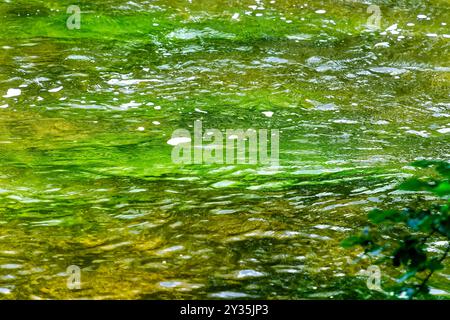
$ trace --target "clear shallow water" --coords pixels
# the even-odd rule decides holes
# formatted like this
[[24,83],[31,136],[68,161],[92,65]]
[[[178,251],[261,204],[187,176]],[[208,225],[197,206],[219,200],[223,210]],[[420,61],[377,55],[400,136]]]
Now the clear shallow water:
[[[414,197],[395,193],[395,184],[414,173],[407,164],[418,157],[449,158],[450,98],[449,1],[377,1],[382,13],[380,33],[366,31],[367,3],[339,1],[309,1],[302,4],[292,1],[128,1],[79,2],[82,12],[81,30],[67,30],[65,23],[70,2],[10,1],[0,3],[0,16],[3,20],[0,46],[0,298],[287,298],[363,298],[380,297],[367,289],[360,271],[370,262],[348,263],[358,252],[342,250],[338,242],[366,223],[366,213],[375,206],[402,206]],[[258,165],[178,165],[171,163],[171,147],[167,142],[176,128],[192,128],[194,120],[202,120],[204,128],[280,128],[280,168],[274,173]],[[82,268],[82,291],[67,290],[65,269],[72,264]],[[430,283],[436,292],[447,294],[450,289],[448,266]],[[391,271],[382,268],[385,279]]]

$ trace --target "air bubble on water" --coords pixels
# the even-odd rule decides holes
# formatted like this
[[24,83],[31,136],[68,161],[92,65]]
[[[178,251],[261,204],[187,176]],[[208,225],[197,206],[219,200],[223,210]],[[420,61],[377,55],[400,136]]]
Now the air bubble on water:
[[15,97],[21,95],[21,90],[19,89],[11,88],[7,91],[6,95],[2,96],[5,98]]
[[61,86],[51,89],[49,89],[48,92],[53,93],[55,93],[63,89],[63,86]]
[[202,113],[209,113],[206,111],[202,110],[198,108],[193,109],[197,112]]
[[191,142],[191,138],[187,137],[174,137],[176,138],[172,138],[167,141],[167,144],[174,146],[179,145],[177,144],[187,143]]
[[382,47],[385,48],[391,47],[390,46],[389,42],[381,42],[376,44],[373,46],[376,48]]
[[450,133],[450,128],[442,128],[437,130],[438,132],[443,134]]
[[397,29],[398,25],[399,24],[394,24],[390,26],[385,30],[388,31],[392,31]]
[[237,278],[257,277],[265,276],[264,275],[264,273],[249,269],[246,270],[242,270],[238,272]]

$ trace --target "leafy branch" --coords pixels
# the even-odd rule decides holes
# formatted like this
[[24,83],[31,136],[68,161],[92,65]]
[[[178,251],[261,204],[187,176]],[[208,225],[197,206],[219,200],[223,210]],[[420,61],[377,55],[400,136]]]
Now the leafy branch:
[[[435,203],[423,208],[420,204],[414,208],[394,209],[384,210],[376,209],[370,212],[368,216],[370,222],[378,227],[378,232],[373,232],[366,226],[358,236],[352,236],[342,241],[341,245],[346,248],[357,246],[363,247],[367,255],[374,256],[383,256],[377,263],[382,263],[390,259],[394,267],[401,267],[406,270],[396,281],[402,285],[396,291],[411,299],[422,293],[429,293],[428,283],[433,274],[444,267],[443,263],[450,251],[450,216],[449,212],[450,198],[450,163],[433,160],[414,161],[413,166],[423,169],[434,168],[438,177],[413,178],[406,181],[399,186],[400,190],[425,192],[433,194],[439,198]],[[438,257],[434,254],[429,254],[429,241],[436,238],[447,240],[447,247],[442,256]],[[386,230],[395,230],[396,234],[393,238],[386,234]],[[425,275],[424,279],[419,278],[421,274]]]

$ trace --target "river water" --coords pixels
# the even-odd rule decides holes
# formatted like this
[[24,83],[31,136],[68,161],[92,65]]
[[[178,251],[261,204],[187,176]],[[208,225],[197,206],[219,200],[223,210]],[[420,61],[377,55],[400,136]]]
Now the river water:
[[[69,1],[8,0],[0,2],[1,33],[0,44],[0,299],[89,299],[245,298],[274,299],[359,298],[384,297],[368,289],[363,271],[372,262],[354,260],[360,250],[343,250],[338,243],[367,224],[367,212],[374,207],[402,206],[415,198],[394,190],[398,183],[415,172],[408,164],[418,158],[449,159],[450,107],[450,2],[442,0],[420,1],[244,1],[238,0],[76,1],[81,11],[80,29],[67,28]],[[171,159],[172,146],[167,143],[176,129],[193,130],[194,121],[201,120],[204,128],[279,130],[279,166],[274,170],[263,165],[227,164],[176,164]],[[448,265],[432,278],[433,295],[447,298],[450,291],[450,270]],[[73,264],[81,268],[81,290],[68,290],[66,269]],[[383,279],[388,279],[392,271],[382,266]],[[366,12],[370,4],[378,5],[379,11]],[[443,250],[437,242],[435,251]]]

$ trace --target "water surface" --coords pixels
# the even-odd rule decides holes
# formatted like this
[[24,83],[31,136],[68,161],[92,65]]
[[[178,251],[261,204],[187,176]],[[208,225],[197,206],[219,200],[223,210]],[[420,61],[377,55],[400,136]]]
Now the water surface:
[[[0,3],[1,30],[0,55],[0,299],[44,299],[90,298],[94,299],[239,298],[279,299],[318,298],[362,298],[381,297],[367,288],[361,270],[369,265],[369,261],[352,262],[358,252],[341,249],[338,242],[365,225],[367,212],[374,207],[402,206],[415,198],[395,191],[396,183],[415,173],[408,164],[419,157],[449,159],[450,106],[449,1],[376,1],[382,12],[380,31],[366,27],[368,1],[225,1],[221,0],[165,1],[77,1],[82,11],[80,30],[68,30],[66,26],[68,1],[26,1],[10,0]],[[176,128],[192,129],[195,120],[202,120],[204,128],[233,129],[280,129],[280,167],[275,172],[258,165],[181,165],[171,162],[171,147],[167,142]],[[66,267],[78,264],[82,271],[82,290],[70,291],[66,286]],[[449,297],[449,265],[432,280],[431,287],[442,297]],[[382,266],[383,278],[390,278],[390,269]]]

